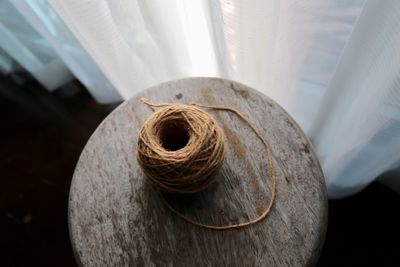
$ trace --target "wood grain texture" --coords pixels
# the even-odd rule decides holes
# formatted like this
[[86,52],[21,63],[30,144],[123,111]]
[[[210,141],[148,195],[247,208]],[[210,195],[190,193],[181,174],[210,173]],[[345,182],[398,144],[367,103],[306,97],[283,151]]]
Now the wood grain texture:
[[[279,105],[258,91],[236,82],[213,78],[190,78],[168,82],[148,89],[122,104],[103,121],[89,140],[81,155],[75,171],[70,191],[69,208],[70,234],[77,261],[84,266],[309,266],[316,263],[324,238],[327,219],[327,203],[323,173],[309,141],[296,123]],[[135,158],[135,154],[138,131],[152,111],[139,100],[143,96],[155,103],[165,102],[198,103],[208,105],[219,105],[235,108],[251,121],[269,141],[272,151],[277,172],[277,197],[272,212],[264,221],[244,229],[221,231],[202,229],[187,223],[174,215],[161,202],[159,196],[144,176]],[[215,183],[202,192],[186,196],[167,196],[172,205],[186,215],[200,222],[218,225],[243,222],[255,217],[264,210],[270,198],[271,183],[264,148],[249,127],[233,114],[221,111],[209,111],[226,134],[226,155],[224,163]]]

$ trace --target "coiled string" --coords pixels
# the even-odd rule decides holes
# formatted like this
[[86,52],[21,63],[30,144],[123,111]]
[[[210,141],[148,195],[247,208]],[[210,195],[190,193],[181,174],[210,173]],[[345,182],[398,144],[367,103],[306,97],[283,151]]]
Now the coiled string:
[[[190,103],[190,105],[202,108],[207,109],[217,110],[230,112],[236,115],[250,127],[263,144],[265,148],[267,157],[268,171],[271,178],[272,186],[271,198],[270,199],[265,210],[264,210],[260,216],[254,219],[243,223],[224,225],[221,226],[215,225],[204,224],[193,220],[184,215],[171,206],[171,205],[166,199],[163,194],[159,191],[162,201],[174,214],[182,219],[187,222],[196,226],[208,229],[217,230],[224,230],[242,228],[256,223],[261,221],[266,218],[271,211],[276,197],[276,173],[273,161],[272,153],[268,142],[262,135],[241,113],[234,109],[228,107],[216,106],[210,106],[202,105],[195,103]],[[146,99],[142,97],[141,101],[154,111],[158,108],[167,107],[172,107],[180,104],[168,103],[163,103],[155,104],[150,102]]]

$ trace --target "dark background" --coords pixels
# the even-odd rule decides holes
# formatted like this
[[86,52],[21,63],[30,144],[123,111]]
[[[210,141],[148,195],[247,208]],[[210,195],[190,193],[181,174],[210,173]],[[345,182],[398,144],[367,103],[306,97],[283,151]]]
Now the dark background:
[[[67,219],[67,208],[69,187],[75,165],[86,142],[99,123],[114,109],[117,105],[101,105],[96,103],[78,82],[74,82],[53,93],[48,93],[39,84],[23,73],[17,73],[10,77],[0,77],[0,111],[1,117],[0,142],[0,266],[76,266],[69,239]],[[326,240],[318,266],[400,266],[400,196],[383,185],[375,182],[360,193],[346,199],[329,201],[329,220]]]

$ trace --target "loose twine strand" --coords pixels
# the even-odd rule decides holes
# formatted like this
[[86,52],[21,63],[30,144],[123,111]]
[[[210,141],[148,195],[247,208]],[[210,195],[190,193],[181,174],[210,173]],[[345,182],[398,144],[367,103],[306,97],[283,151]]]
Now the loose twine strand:
[[[217,230],[221,230],[236,229],[245,227],[259,222],[266,218],[271,211],[275,201],[276,195],[276,173],[273,161],[272,153],[268,142],[258,130],[251,124],[249,120],[238,111],[232,108],[219,106],[212,106],[202,105],[195,103],[190,103],[189,105],[185,105],[176,103],[163,103],[155,104],[150,102],[146,99],[142,97],[141,101],[154,111],[158,112],[155,108],[166,108],[169,110],[179,109],[185,106],[192,112],[206,112],[198,108],[217,110],[225,111],[233,113],[237,116],[249,126],[264,145],[266,151],[268,170],[272,183],[272,188],[271,197],[266,209],[260,216],[247,222],[235,224],[223,225],[222,226],[205,224],[195,221],[184,215],[174,208],[166,199],[160,190],[159,191],[162,202],[177,216],[189,223],[202,228]],[[219,170],[222,164],[223,158],[223,144],[222,146],[222,154],[218,154],[220,158],[214,162],[212,169],[214,169],[210,176],[215,176],[215,170]],[[217,144],[223,143],[223,136],[218,135],[219,133],[217,135]],[[144,162],[140,160],[139,154],[141,153],[139,146],[137,153],[139,163],[143,167]],[[212,125],[211,127],[214,131],[218,132],[219,127]],[[150,176],[145,170],[145,174],[154,182],[155,177]],[[144,138],[142,130],[139,135],[139,143],[140,145],[140,139]],[[207,183],[200,189],[202,190],[212,182],[207,180]],[[217,146],[217,151],[221,151],[221,147]],[[188,146],[192,145],[189,138]],[[142,129],[146,127],[147,121]],[[173,153],[178,151],[168,151]],[[197,192],[200,190],[191,190]],[[212,122],[207,122],[213,124],[213,119]],[[206,130],[202,129],[205,133]],[[165,191],[172,191],[170,190],[164,190]],[[147,145],[151,145],[149,142]],[[160,189],[163,190],[162,186]]]

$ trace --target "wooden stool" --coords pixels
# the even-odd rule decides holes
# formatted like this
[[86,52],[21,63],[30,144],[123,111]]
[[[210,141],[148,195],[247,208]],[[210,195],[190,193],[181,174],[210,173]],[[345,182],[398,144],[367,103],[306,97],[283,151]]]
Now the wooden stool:
[[[189,78],[169,82],[150,88],[123,103],[102,122],[88,142],[81,155],[75,171],[70,191],[69,206],[69,225],[73,248],[78,262],[85,266],[308,266],[316,263],[323,243],[327,219],[327,203],[323,172],[306,136],[293,119],[275,102],[261,93],[237,82],[214,78]],[[271,213],[265,220],[245,228],[221,231],[203,229],[190,224],[177,217],[162,203],[157,192],[143,174],[136,160],[135,154],[138,131],[152,111],[139,100],[144,97],[154,103],[169,102],[195,103],[230,107],[238,110],[251,121],[270,143],[277,173],[277,197]],[[169,196],[170,203],[182,213],[197,221],[209,224],[220,225],[244,222],[256,217],[266,208],[271,196],[271,180],[269,176],[264,147],[249,127],[233,114],[227,112],[209,110],[224,131],[226,138],[226,154],[223,166],[214,183],[204,191],[193,195]]]

